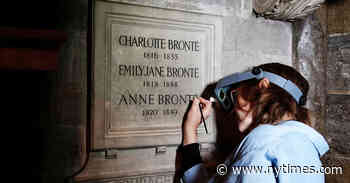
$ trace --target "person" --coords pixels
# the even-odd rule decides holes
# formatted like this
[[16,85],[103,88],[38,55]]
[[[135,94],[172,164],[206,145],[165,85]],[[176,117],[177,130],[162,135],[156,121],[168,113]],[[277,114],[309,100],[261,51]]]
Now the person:
[[201,182],[238,182],[242,183],[273,182],[285,183],[290,182],[298,182],[319,183],[325,181],[320,157],[328,151],[329,147],[323,136],[311,127],[309,111],[305,107],[309,85],[307,81],[300,73],[290,66],[278,63],[267,63],[255,67],[252,71],[230,75],[220,80],[217,84],[215,90],[216,97],[222,108],[228,111],[228,116],[233,114],[237,128],[244,136],[243,140],[227,158],[224,163],[217,166],[217,171],[214,175],[210,176],[200,155],[199,144],[197,140],[197,129],[201,122],[201,112],[206,120],[213,111],[212,102],[201,97],[194,99],[184,119],[183,130],[183,142],[181,147],[183,171],[182,181],[186,183]]

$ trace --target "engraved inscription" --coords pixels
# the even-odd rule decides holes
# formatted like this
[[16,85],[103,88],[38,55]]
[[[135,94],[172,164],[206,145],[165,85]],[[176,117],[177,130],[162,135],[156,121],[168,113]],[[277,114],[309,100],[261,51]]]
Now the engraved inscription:
[[173,174],[169,174],[164,175],[157,175],[137,177],[124,178],[117,180],[110,181],[110,183],[172,183],[173,181]]
[[[153,48],[164,49],[168,48],[170,50],[180,50],[191,51],[195,51],[199,52],[200,50],[200,43],[199,41],[189,40],[172,40],[170,39],[168,40],[164,38],[145,37],[139,36],[141,37],[126,35],[120,35],[118,41],[118,43],[114,42],[113,43],[114,46],[119,45],[124,46],[148,48]],[[116,41],[116,39],[113,40]]]
[[[93,95],[93,148],[99,149],[109,147],[119,148],[136,147],[155,145],[176,144],[180,143],[182,118],[189,103],[193,98],[201,95],[208,84],[213,83],[220,75],[220,60],[222,48],[222,19],[216,16],[204,15],[153,8],[134,6],[125,4],[102,2],[98,1],[96,5],[94,32]],[[209,134],[204,136],[205,130],[201,124],[198,132],[201,141],[214,141],[214,130],[211,117],[207,122]]]
[[131,24],[129,19],[115,15],[106,15],[109,29],[106,30],[107,38],[106,44],[107,52],[107,61],[111,71],[107,75],[109,83],[107,90],[106,101],[110,101],[110,109],[111,113],[106,115],[107,123],[107,137],[123,136],[123,132],[130,135],[133,131],[138,133],[140,129],[157,130],[167,128],[168,133],[171,128],[173,132],[179,133],[182,119],[182,115],[190,101],[195,97],[199,96],[205,86],[205,84],[211,76],[206,74],[206,57],[209,51],[202,45],[209,44],[208,33],[211,30],[204,31],[194,27],[174,25],[167,23],[151,21],[147,24],[133,19]]

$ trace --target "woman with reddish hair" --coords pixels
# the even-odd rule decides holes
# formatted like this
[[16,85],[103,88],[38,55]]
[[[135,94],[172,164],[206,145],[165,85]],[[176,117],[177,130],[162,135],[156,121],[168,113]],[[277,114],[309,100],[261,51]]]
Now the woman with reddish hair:
[[183,128],[183,143],[181,148],[183,169],[182,179],[185,183],[200,182],[233,182],[252,183],[275,182],[283,183],[288,182],[325,182],[320,157],[328,151],[329,147],[323,136],[311,127],[309,112],[305,107],[309,85],[306,79],[292,67],[278,63],[268,63],[256,67],[248,72],[233,74],[222,79],[217,84],[215,90],[216,99],[232,118],[238,129],[245,137],[222,165],[217,166],[217,174],[209,176],[200,156],[199,151],[199,145],[197,141],[197,129],[201,121],[201,111],[205,120],[212,114],[212,103],[204,98],[195,98],[185,118]]

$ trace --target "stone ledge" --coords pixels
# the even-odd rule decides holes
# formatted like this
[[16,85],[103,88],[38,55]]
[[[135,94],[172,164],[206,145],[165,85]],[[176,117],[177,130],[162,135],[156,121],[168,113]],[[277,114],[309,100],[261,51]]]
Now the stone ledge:
[[350,95],[350,90],[328,90],[328,92],[327,93],[331,95]]
[[108,0],[106,1],[126,4],[144,6],[149,7],[166,9],[196,13],[206,14],[213,15],[223,16],[227,15],[232,14],[231,11],[227,10],[225,3],[218,5],[218,3],[196,3],[197,1],[192,2],[190,1],[181,1],[183,2],[164,0],[166,1],[145,1],[125,0]]

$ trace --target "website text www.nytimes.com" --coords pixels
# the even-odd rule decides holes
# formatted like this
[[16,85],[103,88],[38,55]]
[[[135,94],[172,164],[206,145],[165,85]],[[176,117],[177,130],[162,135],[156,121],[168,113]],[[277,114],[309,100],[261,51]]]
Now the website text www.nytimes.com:
[[[280,166],[233,166],[231,167],[233,176],[234,175],[243,174],[267,174],[274,173],[276,177],[281,173],[286,174],[323,174],[342,175],[343,171],[342,167],[323,167],[311,166],[289,165],[291,164],[284,165],[284,164]],[[223,176],[227,174],[228,172],[228,167],[224,164],[219,164],[216,168],[218,174]]]

